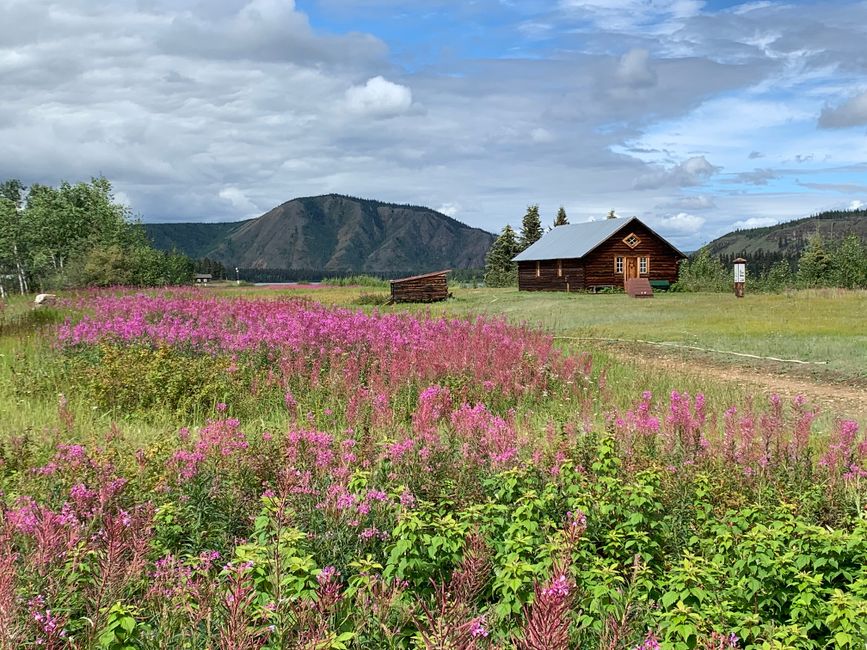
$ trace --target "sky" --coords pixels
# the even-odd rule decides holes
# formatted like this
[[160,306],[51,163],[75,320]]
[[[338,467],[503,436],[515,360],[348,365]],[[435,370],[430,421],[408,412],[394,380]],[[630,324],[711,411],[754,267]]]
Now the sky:
[[640,217],[685,250],[692,249],[732,229],[771,224],[825,210],[867,205],[867,1],[801,2],[702,0],[243,0],[0,0],[0,178],[53,184],[103,175],[113,182],[117,197],[144,221],[228,221],[254,217],[294,197],[334,193],[432,207],[470,225],[497,232],[508,223],[518,227],[528,204],[539,204],[544,223],[563,205],[573,223],[615,214]]

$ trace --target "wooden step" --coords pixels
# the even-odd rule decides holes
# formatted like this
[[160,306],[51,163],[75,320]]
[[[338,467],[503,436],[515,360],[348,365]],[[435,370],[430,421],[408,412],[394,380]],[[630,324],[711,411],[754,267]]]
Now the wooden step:
[[625,288],[627,294],[635,298],[649,298],[653,297],[653,291],[649,281],[647,278],[634,278],[627,280]]

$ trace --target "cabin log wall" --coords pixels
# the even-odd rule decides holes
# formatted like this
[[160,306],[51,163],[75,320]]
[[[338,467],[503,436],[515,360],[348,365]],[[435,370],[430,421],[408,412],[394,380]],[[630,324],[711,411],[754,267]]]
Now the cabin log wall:
[[448,298],[447,271],[440,273],[430,274],[391,281],[391,301],[397,303],[428,302],[435,302],[444,300]]
[[581,259],[566,259],[562,261],[562,275],[558,275],[558,260],[544,260],[539,262],[539,276],[536,275],[536,261],[518,262],[518,281],[520,290],[531,291],[580,291],[584,289],[584,266]]
[[[586,283],[588,287],[610,285],[624,287],[623,273],[615,273],[615,257],[650,257],[649,273],[637,276],[651,280],[666,280],[672,283],[677,281],[679,255],[666,243],[638,222],[632,222],[615,234],[585,257]],[[633,232],[641,241],[635,248],[631,248],[621,240]]]
[[[537,261],[518,261],[518,286],[521,291],[579,291],[599,286],[624,287],[624,274],[615,272],[615,257],[649,257],[649,273],[639,273],[638,277],[650,280],[665,280],[673,284],[677,279],[679,262],[683,257],[668,244],[639,222],[633,220],[584,257],[559,260],[562,265],[562,275],[558,275],[558,260],[539,260],[539,275],[537,276]],[[641,241],[632,249],[622,240],[633,232]]]

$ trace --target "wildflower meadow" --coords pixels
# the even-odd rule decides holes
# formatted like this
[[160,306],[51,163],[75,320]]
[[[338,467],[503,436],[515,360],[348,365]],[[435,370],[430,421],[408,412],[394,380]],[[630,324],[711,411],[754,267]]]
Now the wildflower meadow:
[[[491,317],[451,318],[347,309],[286,297],[238,298],[180,289],[155,292],[94,291],[67,295],[57,307],[62,322],[41,329],[38,362],[16,359],[16,386],[24,394],[57,400],[52,427],[14,431],[0,439],[0,648],[194,649],[600,649],[863,648],[867,638],[867,442],[855,419],[817,412],[806,399],[760,398],[722,405],[696,393],[635,394],[627,405],[613,399],[604,371],[589,354],[559,348],[546,332]],[[115,423],[97,431],[83,425],[82,403],[115,415]],[[123,424],[137,418],[161,423],[160,435],[132,437]]]

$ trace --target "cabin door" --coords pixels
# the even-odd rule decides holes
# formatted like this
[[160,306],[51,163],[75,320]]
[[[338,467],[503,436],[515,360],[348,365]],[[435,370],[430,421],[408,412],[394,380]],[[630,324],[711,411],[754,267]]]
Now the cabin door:
[[638,257],[628,257],[625,259],[624,272],[624,283],[630,279],[638,277]]

